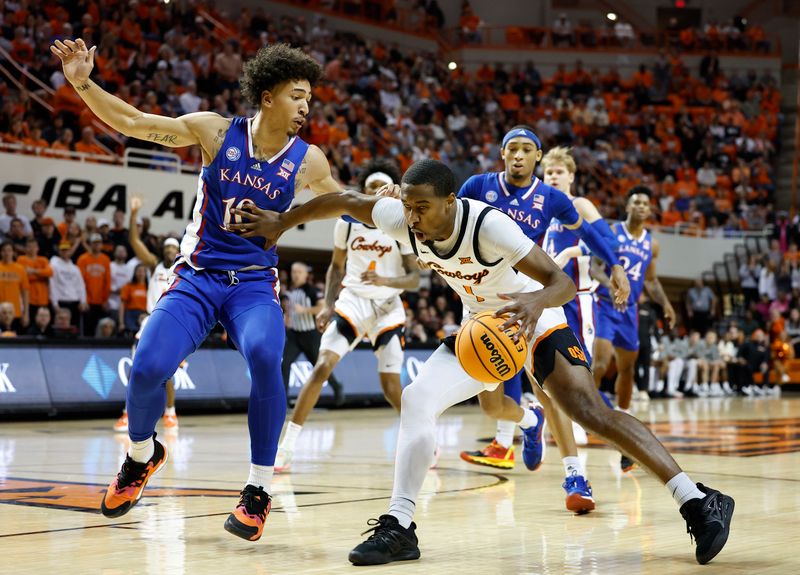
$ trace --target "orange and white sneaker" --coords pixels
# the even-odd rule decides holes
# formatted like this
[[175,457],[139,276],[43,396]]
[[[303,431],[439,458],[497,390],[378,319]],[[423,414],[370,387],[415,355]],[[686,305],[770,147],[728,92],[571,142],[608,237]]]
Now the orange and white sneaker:
[[256,541],[261,537],[266,520],[271,508],[271,497],[261,488],[249,484],[241,491],[239,503],[232,513],[227,518],[224,525],[225,530],[234,535],[250,541]]
[[146,463],[135,462],[128,454],[120,471],[109,486],[101,503],[101,510],[104,516],[114,518],[124,515],[138,502],[142,495],[145,487],[150,478],[161,469],[168,459],[168,453],[163,444],[156,440],[155,432],[153,436],[154,446],[154,454]]
[[166,433],[173,433],[177,432],[179,427],[178,422],[178,417],[174,414],[169,415],[165,414],[162,418],[162,422]]
[[118,433],[124,433],[128,431],[128,416],[126,411],[123,411],[122,415],[119,418],[113,425],[113,430]]
[[514,455],[514,445],[507,448],[493,440],[489,445],[482,450],[478,451],[464,451],[460,453],[461,459],[470,463],[504,469],[513,469],[515,464]]

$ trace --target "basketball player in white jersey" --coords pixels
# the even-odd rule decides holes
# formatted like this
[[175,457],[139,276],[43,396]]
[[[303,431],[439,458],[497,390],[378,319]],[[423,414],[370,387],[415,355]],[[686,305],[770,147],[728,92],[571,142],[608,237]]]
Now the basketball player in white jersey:
[[[400,244],[377,228],[339,219],[334,227],[334,251],[326,277],[325,306],[317,315],[317,326],[323,332],[318,359],[310,376],[301,391],[279,448],[274,471],[287,471],[293,459],[297,439],[309,414],[318,401],[324,383],[340,360],[366,336],[372,344],[378,363],[378,373],[384,396],[392,407],[399,411],[402,388],[400,379],[403,357],[405,310],[399,296],[403,290],[417,288],[419,281],[419,271],[412,250],[406,245]],[[364,170],[360,179],[360,191],[372,196],[380,188],[401,182],[399,170],[392,162],[374,159]]]
[[[585,355],[573,352],[581,345],[566,324],[562,306],[576,296],[575,284],[508,216],[476,200],[456,199],[455,177],[446,165],[430,159],[414,163],[403,176],[400,199],[343,192],[318,197],[298,208],[281,214],[254,207],[233,210],[247,222],[232,227],[247,237],[260,236],[274,243],[282,232],[301,223],[346,214],[370,225],[375,225],[396,240],[410,245],[420,259],[443,277],[474,313],[488,310],[508,317],[501,329],[509,329],[517,323],[533,351],[525,362],[537,381],[573,421],[637,459],[666,485],[675,499],[697,545],[696,560],[707,564],[722,548],[727,540],[734,503],[732,498],[691,481],[647,427],[629,414],[607,408],[598,395]],[[434,453],[436,420],[445,409],[500,384],[485,385],[470,378],[460,365],[451,347],[445,341],[429,358],[412,384],[404,390],[396,458],[394,488],[387,514],[369,522],[371,536],[352,550],[348,559],[356,565],[372,565],[420,558],[413,517],[417,498]],[[525,431],[537,425],[535,410],[524,410],[506,396],[509,414],[503,417],[518,422]]]
[[[130,202],[129,241],[135,255],[150,271],[151,275],[148,285],[146,306],[148,315],[152,312],[164,291],[168,288],[171,269],[180,249],[180,243],[174,238],[167,238],[162,245],[162,261],[150,252],[140,238],[137,223],[138,213],[144,203],[140,197],[132,197]],[[177,432],[179,426],[175,408],[175,393],[173,377],[166,382],[166,405],[162,421],[166,432]],[[124,409],[121,416],[114,425],[114,432],[128,432],[128,420],[127,409]],[[135,337],[137,344],[149,316],[145,316]],[[135,353],[136,344],[132,351]]]

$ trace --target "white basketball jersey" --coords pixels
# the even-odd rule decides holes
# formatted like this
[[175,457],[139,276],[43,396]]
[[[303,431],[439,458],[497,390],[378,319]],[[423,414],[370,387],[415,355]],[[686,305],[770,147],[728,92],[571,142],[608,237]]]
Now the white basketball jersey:
[[361,281],[361,275],[370,269],[382,277],[398,277],[406,274],[401,256],[413,254],[409,246],[401,245],[396,241],[379,229],[370,227],[360,223],[348,223],[341,219],[336,222],[334,230],[334,247],[347,250],[346,272],[342,284],[358,296],[367,299],[388,299],[398,295],[403,291],[396,288],[366,284]]
[[163,293],[169,286],[168,280],[171,274],[171,269],[164,266],[163,262],[159,262],[153,271],[148,285],[147,296],[147,312],[152,313],[159,299]]
[[[513,266],[521,257],[512,258],[504,257],[491,261],[485,259],[487,248],[482,254],[478,240],[487,245],[493,243],[494,235],[501,232],[496,228],[480,231],[483,221],[489,214],[498,213],[504,217],[508,217],[484,203],[467,199],[461,199],[460,217],[456,222],[458,234],[455,244],[447,253],[438,253],[430,243],[420,244],[407,227],[409,241],[417,256],[437,272],[460,297],[465,307],[472,313],[498,310],[509,302],[500,298],[499,293],[529,292],[541,289],[542,284],[514,270]],[[504,231],[507,236],[519,236],[517,254],[525,255],[533,248],[533,244],[511,220]]]

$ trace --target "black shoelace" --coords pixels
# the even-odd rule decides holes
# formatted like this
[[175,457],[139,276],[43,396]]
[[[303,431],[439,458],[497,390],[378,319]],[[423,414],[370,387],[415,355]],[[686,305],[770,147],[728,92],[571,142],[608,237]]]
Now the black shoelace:
[[246,488],[240,492],[240,505],[244,506],[248,514],[256,515],[263,521],[266,516],[266,509],[268,497],[263,490],[249,489]]
[[392,551],[403,547],[405,543],[405,539],[399,531],[391,529],[390,522],[380,519],[371,518],[366,522],[370,528],[363,532],[362,535],[372,532],[366,541],[372,541],[384,543]]
[[117,476],[117,488],[120,489],[133,485],[139,485],[144,479],[146,475],[146,470],[147,464],[134,461],[130,456],[126,456],[125,460],[120,471]]
[[710,517],[707,517],[703,512],[704,503],[705,499],[699,500],[700,504],[689,512],[689,519],[687,519],[687,532],[690,536],[690,540],[697,542],[698,536],[702,536],[711,523],[722,518],[723,512],[723,501],[721,497],[713,497],[709,502],[709,507],[711,511]]

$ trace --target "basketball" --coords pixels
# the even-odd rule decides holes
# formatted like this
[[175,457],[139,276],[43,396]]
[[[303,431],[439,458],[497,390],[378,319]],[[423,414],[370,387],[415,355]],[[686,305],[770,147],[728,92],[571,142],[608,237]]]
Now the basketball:
[[522,368],[528,352],[527,343],[523,335],[516,344],[512,339],[516,332],[515,328],[502,332],[499,327],[506,321],[506,317],[493,317],[493,312],[488,311],[477,314],[464,323],[456,337],[455,349],[456,355],[462,367],[472,378],[484,383],[496,383],[509,379]]

